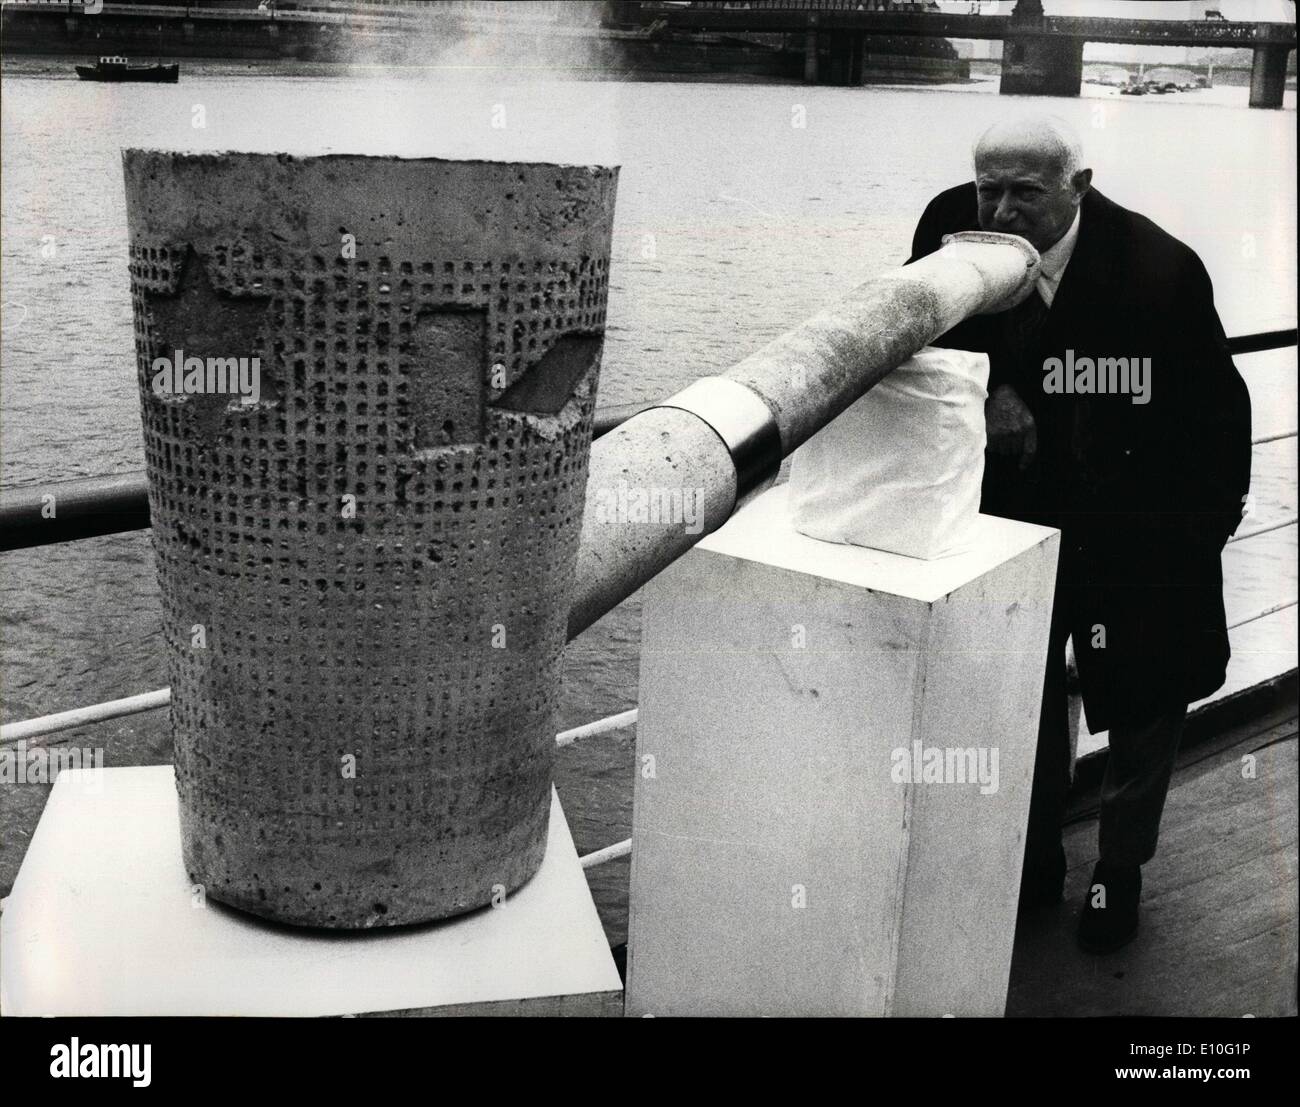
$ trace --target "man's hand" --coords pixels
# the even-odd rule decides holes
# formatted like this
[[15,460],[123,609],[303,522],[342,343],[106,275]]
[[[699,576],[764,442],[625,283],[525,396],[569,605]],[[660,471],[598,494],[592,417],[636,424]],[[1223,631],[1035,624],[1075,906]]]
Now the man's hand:
[[995,454],[1017,458],[1022,472],[1033,461],[1037,448],[1036,425],[1032,414],[1011,385],[1003,384],[994,389],[987,399],[985,411],[988,449]]

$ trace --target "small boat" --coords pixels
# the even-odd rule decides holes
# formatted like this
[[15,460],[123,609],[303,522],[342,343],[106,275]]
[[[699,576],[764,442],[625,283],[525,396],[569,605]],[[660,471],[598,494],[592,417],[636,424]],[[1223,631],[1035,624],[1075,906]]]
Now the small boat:
[[107,56],[99,58],[95,65],[75,65],[78,78],[84,80],[114,82],[125,81],[163,83],[177,83],[179,75],[179,63],[131,65],[126,57],[119,56]]

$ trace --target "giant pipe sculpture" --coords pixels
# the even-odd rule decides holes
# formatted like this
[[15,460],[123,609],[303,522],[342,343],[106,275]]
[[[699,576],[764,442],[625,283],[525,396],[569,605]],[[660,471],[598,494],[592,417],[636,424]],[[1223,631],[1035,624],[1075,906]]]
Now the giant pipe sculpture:
[[[759,350],[722,376],[703,378],[660,404],[633,416],[592,446],[574,601],[567,626],[572,639],[728,519],[737,507],[773,481],[782,460],[917,350],[971,315],[1002,311],[1022,301],[1034,287],[1041,263],[1036,250],[1020,237],[980,232],[952,235],[937,253],[864,283],[836,304]],[[628,501],[628,485],[636,492],[665,496],[702,492],[701,520],[691,527],[648,522],[616,507]]]
[[[1006,307],[1031,289],[1039,259],[1020,239],[967,235],[916,265],[879,277],[720,377],[703,379],[590,447],[605,305],[615,172],[596,168],[388,159],[125,152],[138,364],[152,523],[172,684],[172,721],[186,869],[211,897],[282,922],[340,928],[399,925],[453,915],[497,899],[537,871],[546,839],[558,666],[565,640],[649,579],[773,478],[780,460],[923,344],[972,313]],[[704,490],[702,528],[645,526],[596,502],[618,483]],[[251,361],[263,367],[255,389],[236,398],[228,387]]]

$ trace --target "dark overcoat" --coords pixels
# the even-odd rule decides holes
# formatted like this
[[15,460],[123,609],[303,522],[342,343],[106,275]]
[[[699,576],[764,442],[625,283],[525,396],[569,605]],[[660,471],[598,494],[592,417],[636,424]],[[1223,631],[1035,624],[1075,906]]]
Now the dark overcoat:
[[[1171,707],[1207,696],[1223,684],[1229,652],[1222,592],[1221,552],[1241,520],[1250,478],[1251,426],[1249,394],[1230,357],[1208,274],[1195,252],[1148,220],[1090,189],[1082,201],[1078,239],[1045,321],[1025,332],[1014,311],[970,319],[934,343],[989,353],[991,388],[1012,383],[1037,420],[1038,450],[1028,469],[988,453],[981,510],[1060,528],[1063,537],[1055,606],[1072,633],[1089,727],[1095,732],[1120,722],[1142,722]],[[979,228],[974,182],[944,191],[928,205],[915,231],[912,260],[938,250],[943,234]],[[1050,358],[1075,367],[1075,392],[1055,391],[1067,385]],[[1081,370],[1106,358],[1106,382]],[[1088,392],[1100,383],[1117,386],[1127,380],[1130,391]],[[1149,400],[1135,404],[1144,369]]]

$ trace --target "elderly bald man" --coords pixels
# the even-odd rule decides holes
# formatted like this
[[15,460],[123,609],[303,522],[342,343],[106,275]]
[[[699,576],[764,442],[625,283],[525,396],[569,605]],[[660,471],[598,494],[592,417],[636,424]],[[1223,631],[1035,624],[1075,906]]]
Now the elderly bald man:
[[1188,703],[1213,693],[1224,681],[1229,650],[1222,596],[1221,551],[1240,521],[1250,473],[1250,404],[1245,386],[1231,361],[1206,270],[1194,252],[1148,219],[1109,200],[1095,188],[1076,133],[1057,117],[1034,116],[997,124],[981,135],[974,149],[975,179],[945,191],[929,203],[915,231],[912,260],[935,251],[945,233],[978,229],[1021,235],[1043,255],[1037,291],[1016,310],[969,320],[935,343],[989,353],[988,437],[982,511],[1060,528],[1062,541],[1021,889],[1021,910],[1061,901],[1066,866],[1060,831],[1070,774],[1064,645],[1072,636],[1089,729],[1109,731],[1109,754],[1101,795],[1099,858],[1079,922],[1079,943],[1093,953],[1117,949],[1137,934],[1142,865],[1152,858]]

